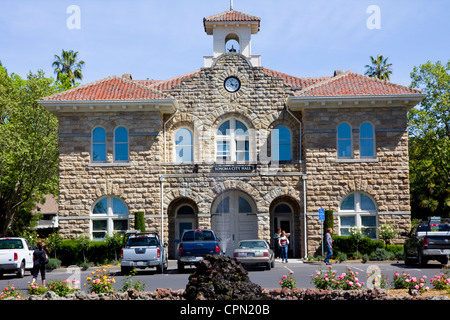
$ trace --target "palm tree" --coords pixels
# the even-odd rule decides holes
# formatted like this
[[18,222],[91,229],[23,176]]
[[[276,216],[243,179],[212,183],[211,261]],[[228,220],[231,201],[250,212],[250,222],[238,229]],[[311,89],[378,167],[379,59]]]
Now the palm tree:
[[54,71],[57,76],[58,80],[62,81],[62,75],[67,75],[72,85],[75,86],[75,79],[81,80],[83,76],[81,68],[82,69],[84,65],[84,61],[77,61],[78,56],[78,52],[73,50],[65,51],[63,48],[61,57],[57,55],[54,56],[55,59],[52,65],[54,67]]
[[376,59],[371,56],[370,57],[371,61],[371,65],[367,65],[365,66],[366,70],[365,75],[377,78],[381,80],[385,80],[389,81],[389,78],[392,73],[392,68],[391,70],[392,65],[391,63],[387,63],[388,58],[384,58],[383,55],[377,55]]

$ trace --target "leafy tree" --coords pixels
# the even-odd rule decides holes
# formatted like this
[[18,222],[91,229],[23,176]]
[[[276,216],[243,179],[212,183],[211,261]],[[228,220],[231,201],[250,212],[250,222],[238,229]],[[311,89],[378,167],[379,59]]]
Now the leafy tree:
[[84,67],[85,61],[78,61],[78,51],[69,50],[67,51],[63,49],[61,56],[57,55],[54,56],[54,61],[52,65],[57,76],[57,80],[64,84],[67,79],[63,75],[67,76],[72,86],[76,86],[76,80],[81,80],[83,76],[82,73],[82,68]]
[[51,193],[56,194],[57,186],[58,155],[57,134],[57,119],[37,102],[43,97],[55,93],[58,89],[51,78],[46,78],[41,70],[35,74],[29,73],[26,80],[14,74],[9,75],[4,68],[0,66],[0,202],[0,237],[5,236],[16,214],[24,207],[36,202],[42,194]]
[[365,75],[377,78],[381,80],[385,80],[389,81],[390,80],[390,76],[392,73],[392,65],[391,63],[387,63],[388,58],[384,58],[383,55],[377,55],[377,57],[370,56],[371,61],[371,65],[367,65],[365,66],[366,70]]
[[429,62],[414,68],[411,74],[411,87],[420,89],[427,95],[419,106],[411,110],[408,115],[410,142],[410,170],[412,217],[423,219],[434,215],[445,217],[450,217],[450,60],[445,64],[438,61],[434,64]]

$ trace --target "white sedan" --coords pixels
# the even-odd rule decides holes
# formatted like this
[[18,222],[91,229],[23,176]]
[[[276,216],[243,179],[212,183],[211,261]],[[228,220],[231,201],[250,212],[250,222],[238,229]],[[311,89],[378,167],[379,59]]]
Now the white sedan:
[[264,265],[269,270],[274,267],[275,260],[273,251],[270,247],[266,240],[255,239],[253,240],[243,240],[239,242],[234,252],[234,258],[242,264],[245,265]]

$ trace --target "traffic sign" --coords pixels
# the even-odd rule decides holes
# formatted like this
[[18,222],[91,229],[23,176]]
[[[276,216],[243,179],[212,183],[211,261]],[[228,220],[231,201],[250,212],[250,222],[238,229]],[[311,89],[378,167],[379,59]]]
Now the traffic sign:
[[324,221],[325,219],[325,211],[324,209],[320,209],[318,210],[319,216],[319,221]]

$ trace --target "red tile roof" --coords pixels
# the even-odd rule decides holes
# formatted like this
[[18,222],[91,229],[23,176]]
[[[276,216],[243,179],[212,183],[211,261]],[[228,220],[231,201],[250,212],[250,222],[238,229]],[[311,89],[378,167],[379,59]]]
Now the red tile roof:
[[118,100],[149,100],[166,99],[170,98],[168,95],[148,87],[135,81],[116,76],[112,76],[107,78],[80,86],[66,91],[43,98],[43,101],[69,101]]
[[235,22],[234,23],[244,22],[251,25],[251,31],[253,35],[259,32],[261,19],[258,17],[237,11],[231,10],[225,12],[214,15],[203,19],[204,29],[206,33],[211,35],[213,31],[213,25],[217,23],[222,23],[222,24]]
[[302,89],[315,84],[323,81],[332,77],[327,76],[323,77],[307,77],[303,78],[297,77],[266,68],[263,68],[263,72],[274,77],[281,77],[284,83],[285,83],[291,86],[295,89]]
[[297,96],[314,97],[328,97],[332,96],[336,97],[341,96],[363,96],[402,95],[421,94],[423,93],[419,90],[392,83],[391,82],[358,74],[350,71],[344,73],[327,79],[323,81],[309,86],[298,92]]
[[[303,78],[297,77],[266,68],[261,68],[264,73],[271,76],[281,78],[284,83],[292,87],[296,92],[295,96],[300,97],[325,97],[401,95],[422,94],[422,92],[415,89],[385,81],[361,75],[350,71],[335,76],[313,77],[307,77]],[[150,100],[165,99],[172,98],[166,93],[183,82],[201,73],[201,69],[195,71],[166,80],[133,80],[115,76],[110,77],[43,98],[43,101],[77,101],[110,100]]]
[[[178,76],[165,80],[154,81],[153,83],[149,83],[148,86],[153,89],[162,92],[167,90],[171,90],[174,86],[179,85],[180,85],[183,80],[189,79],[196,75],[200,73],[200,69],[183,75]],[[136,81],[140,81],[142,80],[138,80]]]
[[250,22],[251,21],[260,22],[261,18],[248,14],[237,11],[231,10],[224,12],[211,16],[207,18],[204,18],[204,22],[225,22],[230,21],[228,22],[236,21],[234,22],[241,21],[246,21]]

